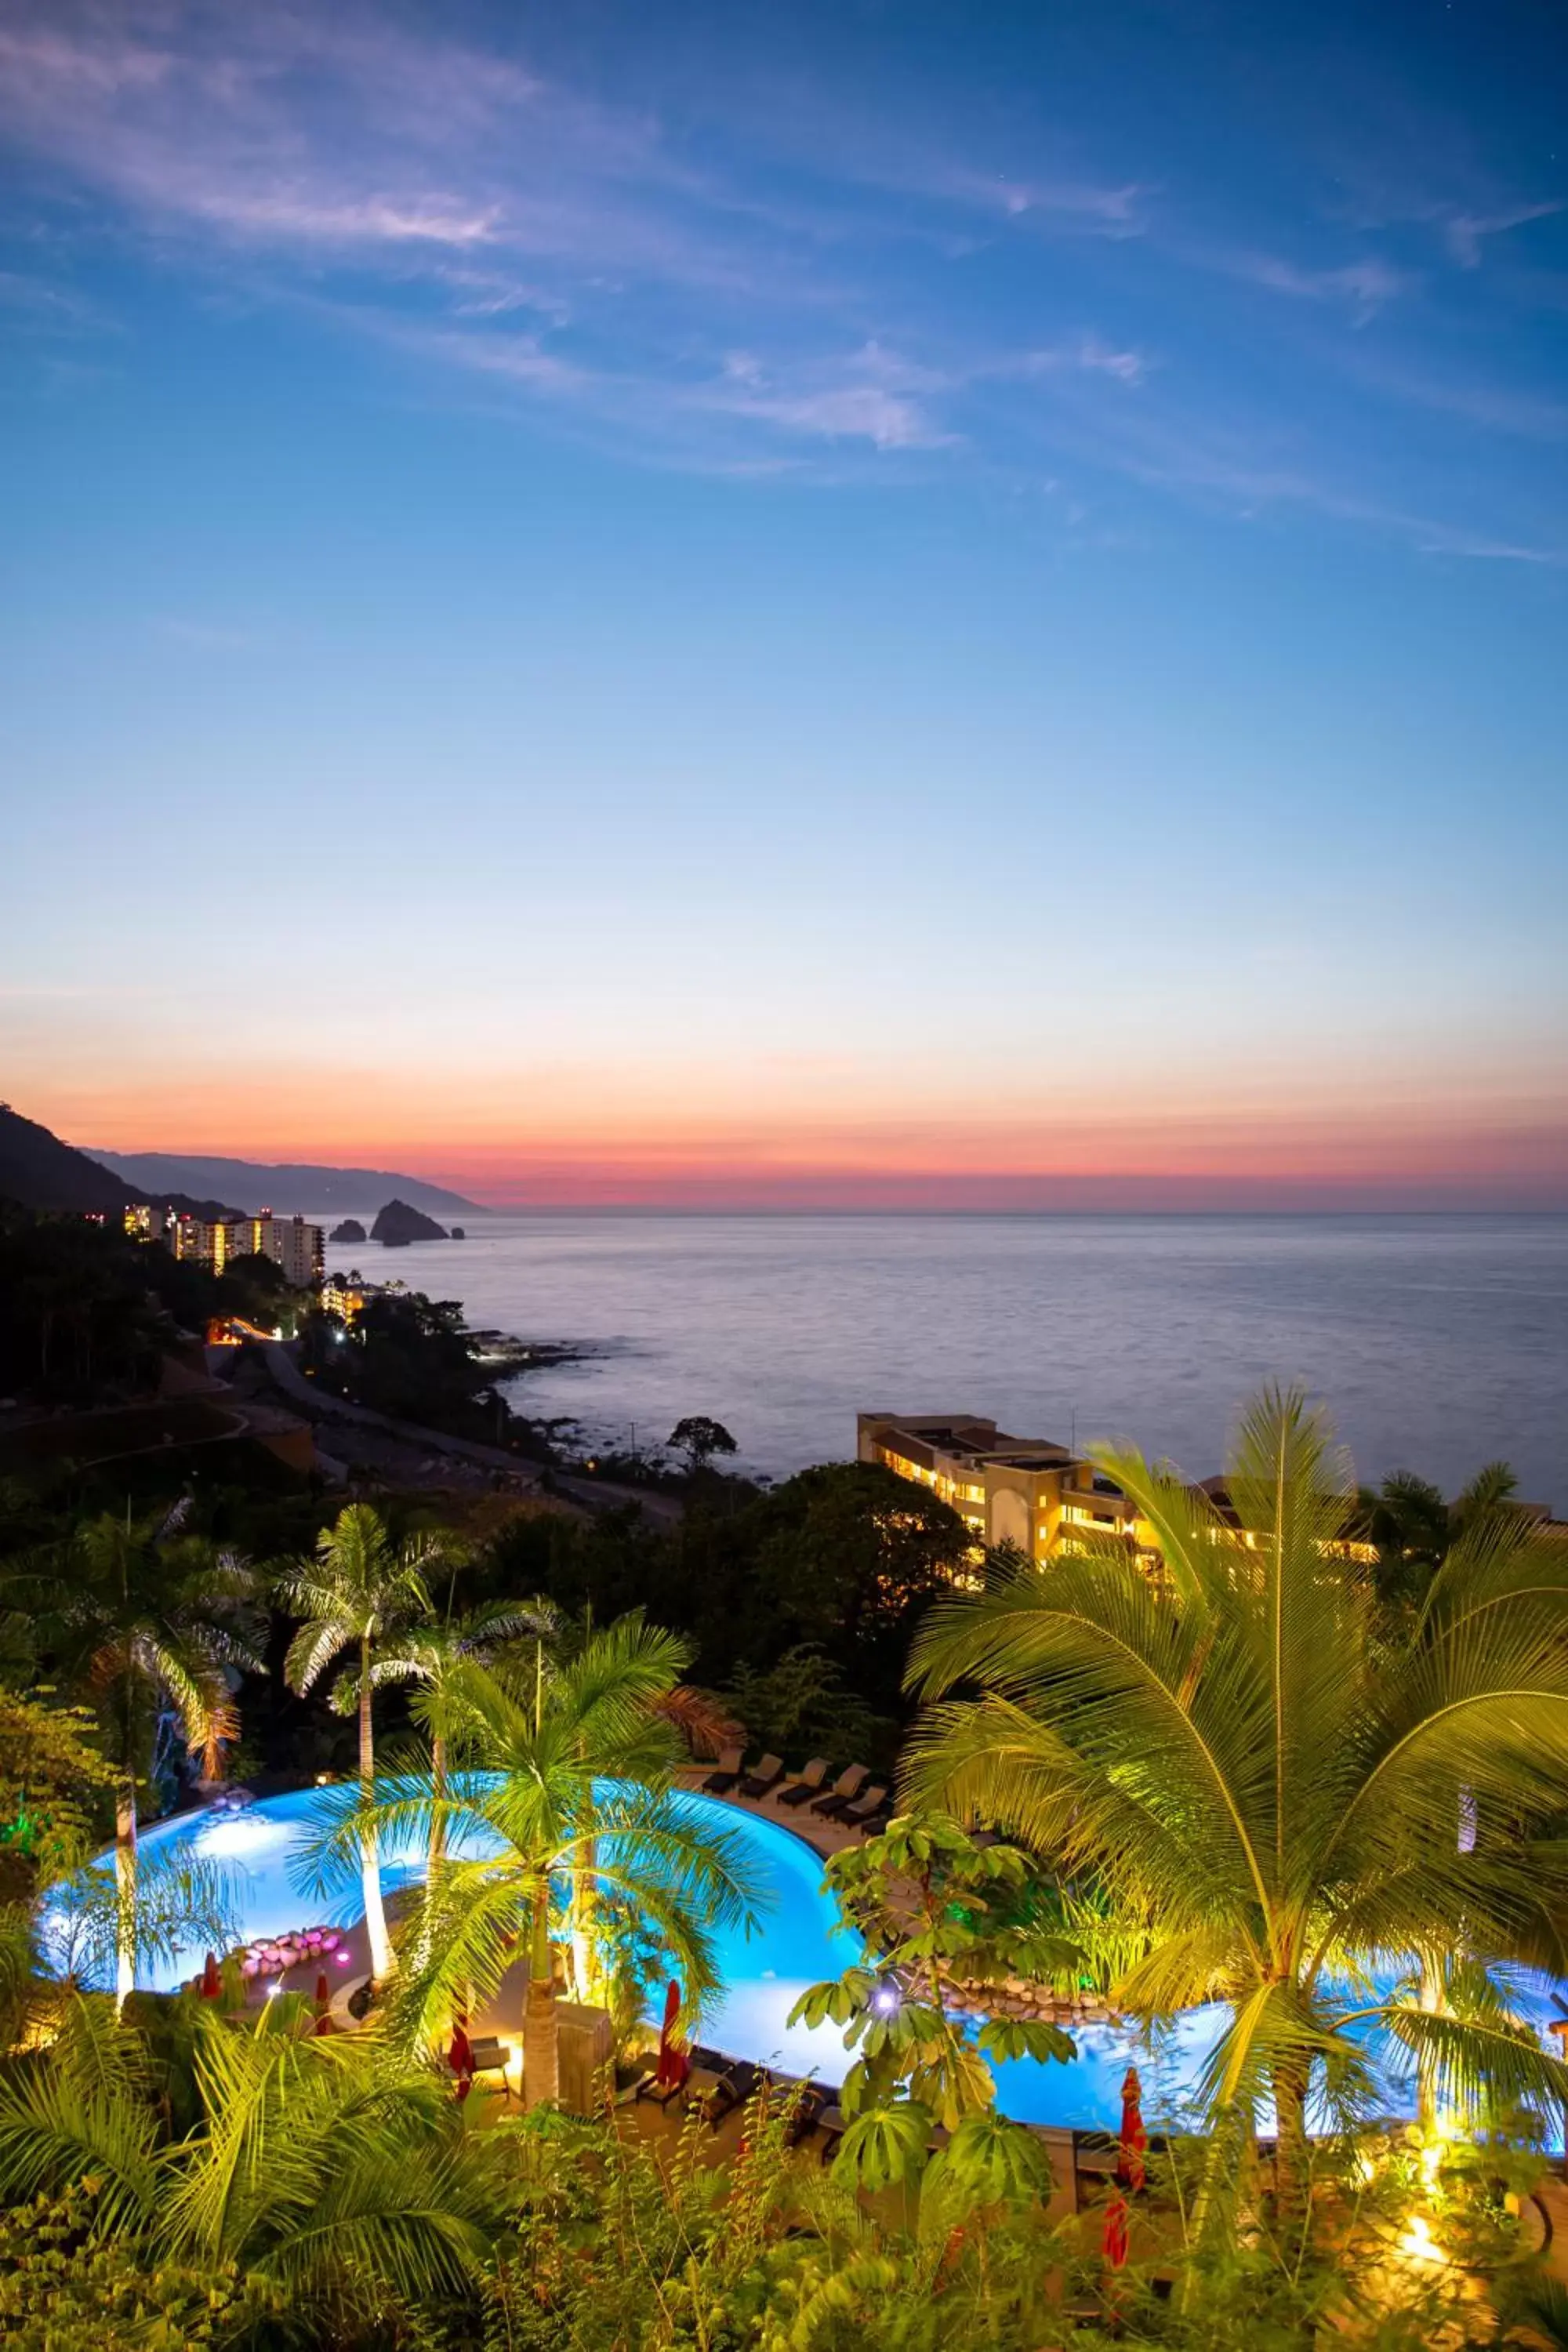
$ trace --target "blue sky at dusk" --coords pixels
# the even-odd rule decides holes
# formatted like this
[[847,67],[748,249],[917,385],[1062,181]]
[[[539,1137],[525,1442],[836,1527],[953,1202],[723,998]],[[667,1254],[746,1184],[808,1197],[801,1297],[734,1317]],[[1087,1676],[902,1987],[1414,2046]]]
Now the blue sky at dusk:
[[603,5],[492,8],[0,5],[0,382],[6,482],[0,568],[0,1022],[5,1093],[80,1143],[397,1163],[504,1200],[1051,1205],[1568,1202],[1568,24],[1549,5]]

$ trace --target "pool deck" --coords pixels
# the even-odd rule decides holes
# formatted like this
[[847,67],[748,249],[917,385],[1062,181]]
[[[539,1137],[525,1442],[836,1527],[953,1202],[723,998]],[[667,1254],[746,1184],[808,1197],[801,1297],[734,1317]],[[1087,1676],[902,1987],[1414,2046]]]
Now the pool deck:
[[[668,2168],[682,2150],[710,2169],[725,2170],[736,2161],[748,2125],[747,2108],[733,2110],[715,2127],[691,2128],[683,2103],[667,2110],[648,2102],[623,2098],[614,2108],[614,2125],[623,2140],[643,2144]],[[1081,2256],[1093,2260],[1100,2245],[1110,2182],[1102,2168],[1084,2168],[1071,2131],[1033,2126],[1049,2160],[1052,2183],[1046,2208],[1049,2221],[1076,2227]],[[794,1832],[825,1858],[861,1842],[864,1832],[778,1804],[773,1798],[723,1800]],[[469,2027],[476,2039],[489,2034],[520,2049],[526,1964],[508,1971],[491,2000],[480,2005]],[[1559,2165],[1536,2192],[1545,2226],[1547,2270],[1568,2283],[1568,2181]],[[1159,2268],[1174,2242],[1175,2216],[1134,2200],[1129,2220],[1131,2264]],[[343,1935],[348,1962],[328,1961],[326,1969],[336,2003],[369,1972],[368,1943],[363,1920]],[[478,2078],[472,2095],[476,2120],[485,2122],[519,2112],[515,2075],[503,2082],[492,2075]],[[285,1990],[311,2000],[322,1962],[315,1958],[274,1979]],[[814,2136],[785,2161],[808,2168],[820,2162],[821,2144]],[[710,1767],[701,1765],[681,1774],[682,1785],[697,1790]],[[258,2009],[268,1996],[264,1987],[251,1987],[247,2005]]]
[[[826,1820],[814,1813],[809,1803],[797,1809],[781,1805],[777,1789],[761,1799],[746,1798],[733,1791],[712,1800],[742,1813],[763,1819],[794,1833],[825,1858],[863,1842],[866,1833],[862,1829]],[[703,1793],[702,1782],[715,1768],[709,1762],[681,1769],[678,1776],[680,1785],[692,1793]],[[778,1785],[781,1790],[790,1784],[787,1778]]]

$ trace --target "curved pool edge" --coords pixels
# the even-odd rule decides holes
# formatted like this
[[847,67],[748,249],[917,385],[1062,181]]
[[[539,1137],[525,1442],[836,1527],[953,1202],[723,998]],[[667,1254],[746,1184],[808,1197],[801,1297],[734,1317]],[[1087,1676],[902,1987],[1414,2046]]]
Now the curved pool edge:
[[[789,2012],[805,1989],[851,1966],[861,1947],[821,1887],[831,1859],[795,1825],[689,1787],[675,1793],[750,1844],[763,1886],[773,1900],[752,1933],[740,1927],[719,1937],[720,1994],[704,2006],[699,2028],[701,2043],[748,2063],[831,2084],[840,2083],[850,2062],[839,2027],[789,2025]],[[1138,2063],[1145,2084],[1144,2113],[1152,2128],[1177,2116],[1191,2094],[1224,2021],[1224,2010],[1192,2010],[1156,2028],[1097,2022],[1067,2027],[1077,2053],[1070,2063],[1019,2059],[990,2063],[1001,2112],[1022,2123],[1063,2130],[1115,2130],[1121,2119],[1121,2083],[1128,2063]],[[236,1868],[247,1883],[236,1890],[240,1941],[257,1943],[317,1923],[354,1933],[363,1918],[357,1870],[324,1902],[297,1893],[289,1866],[301,1823],[327,1792],[312,1785],[234,1809],[205,1806],[152,1823],[140,1836],[142,1849],[165,1854],[185,1843]],[[195,1975],[204,1954],[193,1947],[137,1978],[145,1990],[171,1990]],[[382,1864],[394,1887],[422,1875],[422,1854],[393,1847]]]

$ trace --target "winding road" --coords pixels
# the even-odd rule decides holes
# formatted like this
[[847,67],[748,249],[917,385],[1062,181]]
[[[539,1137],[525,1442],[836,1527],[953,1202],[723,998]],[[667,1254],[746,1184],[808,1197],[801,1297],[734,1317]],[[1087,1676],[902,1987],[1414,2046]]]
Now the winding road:
[[666,1527],[679,1522],[682,1507],[675,1498],[618,1485],[577,1477],[523,1459],[506,1450],[399,1420],[317,1387],[299,1368],[289,1342],[268,1339],[258,1343],[271,1377],[281,1391],[310,1409],[313,1418],[348,1423],[378,1429],[426,1451],[445,1453],[487,1469],[497,1471],[528,1490],[566,1498],[599,1515],[634,1505],[651,1519]]

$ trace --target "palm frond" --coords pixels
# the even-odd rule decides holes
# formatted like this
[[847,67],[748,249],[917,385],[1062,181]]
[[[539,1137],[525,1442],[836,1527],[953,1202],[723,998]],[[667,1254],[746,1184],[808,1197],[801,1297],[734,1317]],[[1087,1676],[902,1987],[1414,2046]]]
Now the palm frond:
[[101,2184],[97,2208],[100,2226],[110,2231],[143,2222],[154,2211],[160,2185],[156,2115],[148,2097],[142,2051],[134,2036],[115,2021],[107,2002],[78,1995],[68,2000],[52,2049],[13,2061],[0,2074],[0,2202],[17,2205],[40,2193],[58,2195],[89,2173]]

